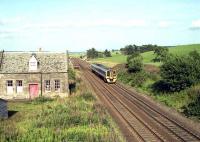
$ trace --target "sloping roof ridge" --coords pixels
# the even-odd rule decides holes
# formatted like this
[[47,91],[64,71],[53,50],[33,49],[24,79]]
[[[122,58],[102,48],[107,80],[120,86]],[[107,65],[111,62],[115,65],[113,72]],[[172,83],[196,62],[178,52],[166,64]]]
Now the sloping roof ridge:
[[60,51],[61,52],[57,51],[4,51],[4,53],[31,53],[29,54],[34,53],[40,54],[45,53],[66,53],[63,51],[64,52]]

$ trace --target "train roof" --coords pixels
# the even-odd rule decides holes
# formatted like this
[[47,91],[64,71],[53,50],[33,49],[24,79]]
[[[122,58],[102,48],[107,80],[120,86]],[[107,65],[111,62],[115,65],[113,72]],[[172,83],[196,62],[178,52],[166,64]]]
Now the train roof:
[[106,70],[110,70],[111,69],[101,64],[95,63],[91,64],[94,65],[95,65]]

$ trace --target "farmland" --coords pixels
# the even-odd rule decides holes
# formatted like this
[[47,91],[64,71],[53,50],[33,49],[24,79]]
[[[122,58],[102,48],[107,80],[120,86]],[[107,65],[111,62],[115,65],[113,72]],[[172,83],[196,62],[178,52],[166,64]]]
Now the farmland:
[[[119,53],[117,55],[114,51],[114,53],[112,53],[112,57],[101,58],[93,59],[89,62],[95,62],[104,64],[108,66],[112,66],[111,67],[117,64],[125,63],[126,61],[127,56],[125,56]],[[200,44],[195,44],[191,45],[179,45],[174,47],[170,47],[169,50],[170,53],[176,55],[183,55],[187,54],[191,51],[195,50],[199,52],[200,52]],[[158,66],[161,64],[157,62],[156,63],[151,60],[153,60],[155,56],[153,51],[148,52],[142,53],[143,61],[146,64],[150,64]]]

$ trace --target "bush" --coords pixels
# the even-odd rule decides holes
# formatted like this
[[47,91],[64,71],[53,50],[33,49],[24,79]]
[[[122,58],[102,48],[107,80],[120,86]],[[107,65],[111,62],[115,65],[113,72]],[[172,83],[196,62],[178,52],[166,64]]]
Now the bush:
[[165,61],[161,67],[161,76],[163,79],[163,80],[159,82],[161,83],[160,85],[157,81],[157,86],[158,86],[162,87],[159,89],[165,88],[165,90],[168,90],[173,92],[176,91],[180,91],[185,89],[199,82],[200,82],[200,57],[199,53],[195,52],[191,52],[188,56],[171,56]]
[[136,54],[133,54],[129,56],[128,55],[127,61],[128,67],[128,71],[132,73],[133,72],[138,72],[142,71],[143,67],[142,56],[138,53],[134,53]]
[[128,84],[132,86],[136,86],[141,87],[143,84],[149,77],[147,73],[143,71],[134,73],[129,73],[125,71],[122,71],[118,73],[118,79],[123,82],[123,83]]
[[200,94],[197,99],[195,99],[197,100],[191,103],[186,107],[184,107],[184,111],[183,111],[186,116],[194,116],[200,119]]
[[155,62],[160,62],[166,60],[167,57],[169,53],[169,49],[166,47],[156,47],[154,51],[154,54],[157,56],[152,60]]

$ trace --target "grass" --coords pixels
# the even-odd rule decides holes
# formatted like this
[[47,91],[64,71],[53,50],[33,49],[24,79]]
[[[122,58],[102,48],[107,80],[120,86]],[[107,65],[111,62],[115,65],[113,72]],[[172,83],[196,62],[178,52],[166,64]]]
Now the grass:
[[[91,60],[90,62],[92,63],[96,62],[94,63],[99,63],[112,67],[116,65],[117,64],[126,63],[126,60],[127,56],[125,56],[119,53],[120,54],[112,53],[112,57],[99,58]],[[173,54],[180,55],[185,55],[189,53],[190,51],[197,50],[199,53],[200,51],[200,44],[194,44],[190,45],[180,45],[173,47],[169,48],[169,52]],[[160,66],[160,64],[161,63],[157,62],[156,63],[152,61],[155,58],[154,53],[155,52],[152,51],[148,52],[142,53],[143,60],[145,64],[151,64],[156,66]]]
[[[192,51],[196,50],[196,51],[200,52],[200,44],[194,44],[192,45],[181,45],[169,48],[169,53],[176,55],[185,55]],[[158,66],[161,64],[159,63],[155,63],[151,61],[155,58],[154,52],[152,51],[148,52],[146,52],[142,54],[144,61],[144,63],[148,64],[152,64]]]
[[113,54],[112,52],[112,57],[107,57],[101,58],[93,59],[89,62],[94,63],[95,62],[96,63],[100,63],[105,65],[108,66],[112,67],[118,64],[125,63],[126,61],[126,57],[128,57],[121,54]]
[[84,142],[89,142],[108,141],[112,142],[119,141],[124,141],[124,140],[116,125],[108,114],[104,106],[100,104],[95,96],[87,90],[82,81],[77,85],[77,91],[74,95],[64,99],[59,98],[55,99],[39,98],[33,101],[29,102],[8,102],[8,109],[16,113],[7,120],[0,120],[0,141],[4,142],[24,142],[28,141],[35,142],[39,142],[43,141],[48,142],[62,142],[66,141],[75,142],[79,141]]
[[85,55],[87,53],[83,52],[69,52],[69,56],[71,57],[75,57],[79,58],[81,56]]

